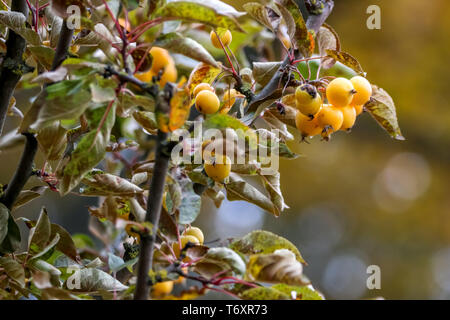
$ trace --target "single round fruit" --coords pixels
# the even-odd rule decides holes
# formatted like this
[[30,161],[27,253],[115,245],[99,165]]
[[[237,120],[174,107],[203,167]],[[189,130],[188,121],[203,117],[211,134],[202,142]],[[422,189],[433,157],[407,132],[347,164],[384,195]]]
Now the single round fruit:
[[355,76],[350,80],[356,92],[353,96],[353,98],[351,102],[352,105],[364,105],[370,98],[372,94],[372,88],[370,83],[366,78],[359,76]]
[[337,107],[344,107],[350,104],[355,93],[355,90],[351,81],[345,78],[336,78],[329,83],[326,90],[326,95],[329,103]]
[[341,127],[340,130],[345,131],[349,130],[354,126],[356,119],[356,111],[354,107],[352,106],[347,106],[340,109],[343,115],[343,122]]
[[354,105],[353,107],[355,108],[356,114],[357,116],[361,114],[364,110],[364,105]]
[[174,63],[169,63],[165,68],[160,80],[160,82],[159,82],[161,87],[164,87],[167,82],[176,82],[177,78],[177,70]]
[[180,247],[178,242],[174,242],[172,245],[172,248],[177,258],[180,256],[181,251],[189,242],[195,245],[200,245],[200,244],[199,240],[195,237],[191,235],[184,235],[180,237],[181,247]]
[[226,91],[224,96],[223,99],[224,104],[221,110],[220,111],[221,114],[227,114],[229,111],[233,106],[236,101],[236,99],[239,95],[238,91],[235,90],[235,89],[231,89]]
[[150,51],[150,54],[153,58],[151,70],[156,74],[162,69],[166,67],[170,63],[174,63],[172,58],[167,50],[159,47],[152,47]]
[[200,92],[199,92],[197,96],[196,95],[195,103],[197,110],[201,113],[208,114],[212,114],[216,113],[219,109],[220,105],[220,101],[216,94],[215,93],[210,91],[205,90]]
[[146,83],[151,82],[153,77],[153,76],[157,75],[151,70],[150,70],[146,72],[136,72],[134,76],[139,80]]
[[196,97],[200,91],[206,90],[209,91],[214,92],[214,88],[208,83],[200,83],[194,88],[193,92],[193,96]]
[[210,160],[206,160],[204,166],[206,173],[209,177],[218,182],[222,182],[229,176],[231,169],[231,160],[228,156],[217,157],[217,155],[214,159]]
[[339,130],[343,124],[344,118],[342,111],[338,108],[332,105],[323,105],[322,108],[317,116],[317,120],[319,125],[322,129],[330,129],[335,132]]
[[162,296],[167,295],[173,290],[173,281],[165,281],[163,282],[159,282],[153,285],[152,288],[152,293],[153,295],[158,297]]
[[297,112],[296,115],[295,121],[297,129],[299,130],[302,135],[303,139],[317,135],[321,133],[322,129],[319,125],[316,117],[313,119],[309,118],[311,117],[306,116],[300,112]]
[[224,31],[226,32],[220,33],[218,32],[220,38],[220,41],[214,30],[210,32],[210,35],[211,41],[214,47],[221,49],[222,47],[220,42],[222,42],[223,46],[225,47],[229,45],[231,43],[232,39],[232,35],[230,31],[228,30]]
[[196,227],[189,227],[184,231],[183,235],[190,235],[196,237],[199,241],[200,244],[203,244],[204,240],[204,236],[203,233],[200,228]]
[[303,114],[312,118],[318,113],[320,109],[322,104],[322,100],[319,93],[315,87],[309,84],[305,84],[298,87],[295,92],[296,104],[296,108]]

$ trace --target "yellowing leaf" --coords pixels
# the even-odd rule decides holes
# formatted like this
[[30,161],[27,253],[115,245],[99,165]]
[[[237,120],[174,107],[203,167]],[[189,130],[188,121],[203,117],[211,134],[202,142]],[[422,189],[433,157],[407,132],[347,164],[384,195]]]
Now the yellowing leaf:
[[208,64],[203,63],[199,63],[194,69],[191,73],[187,83],[187,87],[192,98],[192,94],[195,87],[202,82],[211,84],[213,81],[221,71],[221,69]]
[[242,31],[236,19],[246,13],[238,12],[232,7],[218,0],[210,0],[206,1],[200,0],[191,0],[187,1],[181,0],[176,0],[168,3],[155,12],[155,16],[160,16],[169,19],[180,19],[190,21],[203,23],[215,27],[221,27],[233,30]]
[[330,49],[325,49],[327,56],[339,62],[355,71],[357,73],[362,75],[366,75],[362,68],[358,60],[348,53],[336,50]]
[[175,93],[170,102],[169,128],[170,131],[174,131],[179,128],[182,127],[188,118],[191,105],[191,101],[187,87],[183,88]]
[[256,287],[258,288],[253,288],[246,290],[245,291],[241,293],[240,297],[245,300],[289,300],[292,298],[287,294],[277,290],[270,287]]
[[384,89],[380,88],[375,85],[372,85],[373,94],[369,102],[366,103],[364,107],[379,124],[383,128],[396,140],[405,140],[401,132],[398,122],[397,118],[395,105],[392,98],[390,96]]
[[259,230],[255,230],[247,235],[240,239],[236,240],[230,244],[230,248],[234,250],[247,255],[254,254],[269,254],[274,252],[279,249],[287,249],[294,253],[298,262],[305,263],[305,262],[296,246],[286,239],[268,231]]

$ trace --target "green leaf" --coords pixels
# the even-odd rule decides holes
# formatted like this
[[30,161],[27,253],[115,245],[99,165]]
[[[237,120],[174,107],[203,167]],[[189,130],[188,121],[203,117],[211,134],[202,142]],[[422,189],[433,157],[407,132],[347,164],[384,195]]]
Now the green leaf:
[[92,46],[100,48],[106,56],[112,58],[110,51],[111,47],[111,43],[119,43],[121,39],[119,39],[112,34],[105,25],[101,23],[97,23],[94,27],[94,30],[90,32],[86,35],[79,37],[74,41],[74,45],[87,46]]
[[277,32],[281,19],[279,15],[275,11],[269,7],[256,2],[248,2],[243,5],[244,10],[253,18],[260,23],[275,33]]
[[263,86],[265,86],[272,78],[281,66],[282,62],[253,62],[253,76],[257,83],[258,83]]
[[156,133],[157,128],[158,130],[155,113],[147,111],[135,111],[133,114],[133,118],[146,130],[151,133]]
[[182,191],[181,202],[179,208],[179,214],[178,223],[183,224],[189,224],[193,222],[197,217],[200,212],[201,204],[201,197],[197,194],[195,192],[193,188],[193,184],[191,180],[186,178],[177,180],[180,186]]
[[293,286],[280,283],[281,284],[276,284],[271,287],[271,288],[291,296],[294,291],[296,295],[296,300],[324,300],[324,297],[318,292],[309,286]]
[[35,45],[40,45],[41,41],[39,35],[35,31],[31,29],[26,27],[26,17],[22,13],[13,11],[0,11],[0,23],[11,29],[16,33],[26,40],[28,44]]
[[39,46],[28,46],[28,50],[29,50],[36,61],[44,66],[45,69],[50,70],[51,68],[55,53],[55,51],[49,47],[47,46],[41,45]]
[[[85,135],[80,141],[76,148],[70,156],[69,162],[64,166],[62,176],[60,179],[59,190],[61,195],[65,195],[78,185],[78,184],[89,171],[101,161],[102,161],[106,153],[106,147],[109,142],[111,130],[115,121],[115,104],[113,104],[99,133],[95,128]],[[106,108],[102,108],[103,113],[106,112]]]
[[279,249],[270,254],[258,254],[250,256],[247,266],[247,277],[252,281],[260,281],[270,283],[283,283],[291,285],[302,285],[309,284],[309,282],[303,275],[303,267],[301,263],[297,261],[294,253],[287,249]]
[[246,201],[252,203],[269,212],[275,214],[274,206],[268,197],[263,194],[257,189],[250,184],[243,180],[238,178],[234,175],[230,175],[230,182],[225,185],[227,197],[228,201]]
[[102,290],[107,291],[122,291],[127,289],[128,287],[124,285],[120,282],[107,273],[103,271],[97,269],[91,268],[85,268],[80,270],[76,271],[80,279],[80,287],[79,291],[90,292]]
[[50,239],[51,233],[51,224],[45,207],[42,207],[40,215],[35,226],[30,231],[29,241],[28,246],[29,253],[33,255],[39,253],[43,249],[44,249]]
[[245,300],[289,300],[291,299],[289,295],[285,293],[279,291],[273,288],[269,287],[258,287],[256,288],[252,288],[245,291],[240,294],[241,298]]
[[232,274],[242,276],[245,274],[245,264],[241,257],[237,253],[230,249],[225,247],[219,247],[217,248],[210,248],[206,254],[195,266],[195,271],[207,278],[211,277],[219,272],[229,270],[230,272],[224,274]]
[[390,96],[385,90],[374,85],[372,85],[373,94],[370,100],[366,103],[364,107],[379,124],[383,128],[396,140],[405,140],[401,132],[398,122],[397,118],[395,105],[392,98]]
[[55,248],[73,260],[76,261],[78,260],[78,255],[76,246],[71,236],[62,226],[55,224],[51,224],[51,237],[55,237],[58,234],[60,238]]
[[98,77],[96,82],[92,82],[89,86],[91,91],[92,101],[96,103],[105,103],[115,99],[116,95],[115,88],[117,87],[117,83],[111,79],[105,79]]
[[30,126],[33,130],[37,130],[46,126],[57,120],[70,120],[77,118],[83,114],[92,98],[91,94],[87,86],[85,79],[78,79],[76,80],[65,80],[48,86],[34,101],[30,109],[26,114],[21,125],[21,132],[26,131]]
[[67,130],[61,126],[60,121],[55,121],[39,131],[37,137],[38,142],[41,149],[44,153],[47,160],[59,160],[65,150],[67,146]]
[[279,156],[284,158],[291,159],[295,159],[299,157],[300,157],[300,155],[293,152],[290,149],[285,143],[281,143],[280,141],[279,146]]
[[9,209],[1,203],[0,204],[0,242],[1,244],[6,237],[8,233],[8,221],[10,213],[9,214]]
[[117,100],[118,105],[117,106],[117,111],[120,116],[124,117],[128,117],[130,112],[135,110],[132,110],[137,107],[141,107],[148,111],[154,111],[155,101],[151,98],[146,96],[140,95],[131,95],[126,92],[121,92],[123,93],[119,93]]
[[17,199],[14,204],[13,209],[16,209],[39,197],[43,195],[44,193],[48,188],[47,186],[37,186],[27,190],[21,191]]
[[0,244],[0,253],[11,253],[18,249],[20,247],[21,239],[20,230],[14,219],[10,213],[9,212],[9,216],[7,224],[7,232],[8,232],[6,236]]
[[155,12],[155,16],[163,17],[166,19],[178,19],[201,23],[209,25],[213,27],[220,27],[232,30],[243,31],[236,19],[245,14],[245,13],[236,11],[234,8],[218,0],[210,0],[206,1],[198,0],[191,0],[187,1],[179,0],[174,0],[161,7]]
[[61,275],[61,271],[57,268],[49,263],[43,260],[39,259],[34,259],[29,263],[36,269],[45,272],[47,272],[52,275],[57,276]]
[[20,263],[13,259],[9,257],[1,257],[0,260],[0,266],[4,268],[5,271],[8,276],[9,277],[17,282],[23,287],[25,286],[25,272],[23,267]]
[[173,53],[177,53],[181,54],[198,61],[211,65],[215,67],[219,67],[218,63],[215,60],[209,52],[200,44],[196,41],[190,38],[185,37],[181,34],[177,32],[173,32],[162,35],[152,44],[155,46],[161,47],[166,49]]
[[298,262],[305,263],[305,262],[299,251],[296,246],[286,239],[268,231],[257,230],[248,234],[242,238],[231,243],[230,248],[243,254],[249,255],[254,254],[269,254],[274,252],[280,249],[287,249],[294,253]]
[[360,64],[353,56],[348,53],[336,50],[330,49],[325,49],[327,56],[339,62],[355,71],[357,73],[362,75],[366,75]]
[[56,246],[60,239],[60,238],[59,234],[55,234],[55,235],[52,239],[41,251],[34,255],[31,259],[35,259],[43,256],[49,252]]

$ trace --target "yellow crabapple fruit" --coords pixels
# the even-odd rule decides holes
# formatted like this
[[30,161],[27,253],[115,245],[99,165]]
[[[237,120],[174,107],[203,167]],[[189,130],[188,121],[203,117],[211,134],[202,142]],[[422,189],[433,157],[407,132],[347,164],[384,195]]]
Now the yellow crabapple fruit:
[[174,63],[169,63],[165,68],[160,80],[160,82],[159,82],[161,87],[164,87],[167,82],[176,82],[177,78],[177,71],[176,67]]
[[353,107],[355,108],[356,114],[357,116],[361,114],[362,113],[364,109],[364,105],[354,105]]
[[349,130],[354,126],[356,119],[356,111],[354,107],[349,105],[340,109],[343,115],[343,122],[341,128],[339,129],[343,131],[347,131]]
[[331,129],[331,132],[335,132],[339,130],[343,124],[344,118],[342,111],[338,108],[332,105],[328,105],[324,104],[321,109],[317,116],[317,120],[319,125],[322,129]]
[[167,295],[173,290],[173,281],[165,281],[163,282],[159,282],[153,285],[152,288],[152,295],[159,297]]
[[309,84],[305,84],[298,87],[295,92],[296,108],[303,114],[312,118],[317,114],[320,109],[322,104],[322,100],[319,93],[315,87]]
[[208,114],[212,114],[216,113],[219,109],[220,105],[220,101],[216,94],[213,92],[205,90],[199,92],[197,96],[196,95],[195,103],[197,110],[201,113]]
[[189,242],[195,245],[200,245],[200,244],[199,240],[195,237],[191,235],[184,235],[180,237],[181,247],[181,249],[178,242],[174,242],[172,245],[172,248],[177,258],[180,256],[181,251]]
[[231,89],[226,91],[223,99],[224,104],[221,110],[220,111],[221,114],[225,114],[229,112],[229,111],[233,106],[236,101],[236,98],[239,97],[244,97],[239,92],[234,89]]
[[229,157],[225,156],[216,156],[214,159],[210,160],[205,160],[204,168],[205,170],[207,175],[214,180],[218,182],[222,182],[229,176],[231,169],[231,160]]
[[203,233],[200,228],[196,227],[188,227],[183,233],[183,235],[190,235],[196,237],[199,241],[200,244],[203,244],[204,240],[204,236]]
[[171,63],[175,64],[169,53],[167,50],[159,47],[152,47],[149,53],[152,57],[152,63],[151,70],[156,74],[162,69],[164,68]]
[[214,88],[208,83],[200,83],[194,88],[193,92],[193,96],[195,97],[199,94],[198,93],[204,90],[208,90],[209,91],[214,92]]
[[351,79],[350,80],[356,92],[353,96],[353,98],[351,102],[352,105],[364,105],[370,98],[372,94],[372,88],[370,82],[365,78],[361,76],[356,76]]
[[[221,49],[222,47],[220,41],[221,41],[224,47],[228,46],[231,43],[232,39],[232,35],[230,31],[228,30],[221,34],[218,32],[217,34],[219,34],[219,37],[217,36],[215,31],[213,31],[215,30],[211,31],[210,36],[211,41],[214,47]],[[219,38],[220,36],[220,40],[219,42]]]
[[352,100],[355,93],[355,90],[351,81],[345,78],[336,78],[329,83],[326,89],[326,96],[329,103],[336,107],[344,107],[350,104]]
[[311,117],[306,116],[300,112],[297,112],[296,115],[295,121],[297,129],[299,130],[301,134],[303,139],[317,135],[321,133],[322,129],[319,125],[316,117],[313,119],[309,118]]

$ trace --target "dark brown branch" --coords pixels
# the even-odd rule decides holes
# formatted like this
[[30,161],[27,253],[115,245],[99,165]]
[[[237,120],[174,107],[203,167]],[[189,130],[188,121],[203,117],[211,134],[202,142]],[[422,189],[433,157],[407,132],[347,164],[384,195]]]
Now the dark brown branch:
[[31,175],[33,167],[33,163],[35,155],[37,151],[38,144],[34,134],[29,133],[25,133],[26,141],[24,151],[18,167],[10,183],[9,183],[3,198],[1,200],[2,203],[11,210],[15,201],[22,190],[28,179]]
[[60,66],[67,57],[67,53],[71,43],[74,30],[69,28],[68,28],[66,19],[63,23],[62,25],[58,42],[56,49],[54,58],[52,64],[51,70],[54,70]]
[[151,182],[147,208],[146,220],[152,224],[153,228],[151,235],[141,235],[140,249],[140,253],[137,271],[137,278],[136,289],[134,297],[135,300],[143,300],[147,299],[149,295],[148,272],[152,267],[152,261],[153,257],[154,245],[156,238],[157,229],[159,224],[165,181],[168,169],[170,156],[166,147],[168,134],[160,131],[158,133],[158,138],[154,171]]
[[[0,71],[0,137],[2,133],[10,101],[16,86],[22,75],[25,65],[22,57],[24,53],[26,45],[26,41],[20,36],[10,29],[6,43],[7,51],[3,59]],[[13,0],[11,6],[11,11],[21,12],[26,17],[28,14],[28,7],[25,0]]]
[[[33,133],[22,133],[26,138],[26,142],[23,154],[15,173],[5,192],[4,197],[0,201],[11,210],[13,205],[29,178],[31,176],[34,159],[38,147],[38,143]],[[67,27],[66,21],[64,21],[61,32],[56,49],[56,51],[52,65],[52,70],[55,70],[66,58],[68,49],[71,43],[73,31]],[[17,1],[13,1],[14,4]]]

